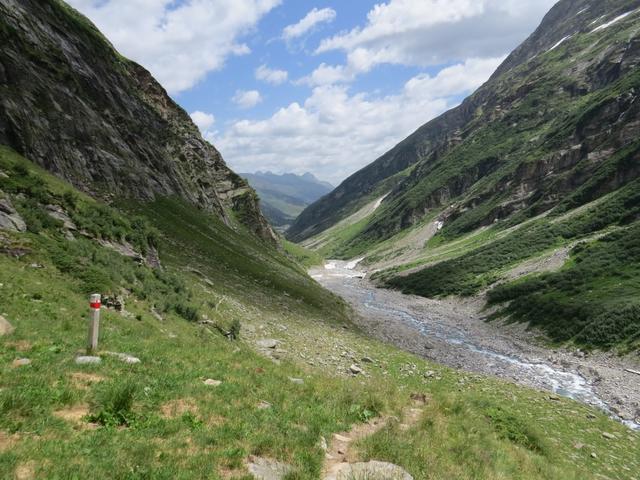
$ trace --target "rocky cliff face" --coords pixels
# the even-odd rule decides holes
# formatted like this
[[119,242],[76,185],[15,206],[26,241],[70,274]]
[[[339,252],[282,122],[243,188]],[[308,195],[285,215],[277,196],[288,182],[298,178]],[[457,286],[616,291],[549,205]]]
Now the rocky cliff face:
[[0,144],[5,144],[84,191],[107,201],[125,198],[148,200],[161,196],[178,196],[199,207],[215,213],[228,224],[233,225],[237,218],[262,239],[275,242],[274,233],[259,212],[256,196],[247,183],[228,168],[217,150],[203,139],[185,111],[178,106],[144,68],[120,56],[94,26],[84,17],[59,0],[0,0]]
[[544,212],[563,203],[574,207],[612,191],[640,175],[640,103],[637,98],[640,93],[640,0],[562,0],[550,11],[536,32],[510,55],[487,83],[458,107],[425,125],[389,152],[347,180],[332,193],[307,209],[288,232],[292,239],[301,240],[327,228],[359,207],[373,196],[391,193],[358,237],[370,242],[383,239],[417,223],[429,212],[438,211],[447,232],[453,235],[499,221],[512,222]]

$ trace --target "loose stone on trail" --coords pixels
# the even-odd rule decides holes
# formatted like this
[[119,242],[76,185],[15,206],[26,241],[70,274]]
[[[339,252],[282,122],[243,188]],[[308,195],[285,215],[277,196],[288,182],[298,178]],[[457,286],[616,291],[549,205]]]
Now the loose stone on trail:
[[20,367],[29,365],[32,363],[30,359],[26,358],[21,358],[13,361],[13,363],[12,363],[14,367]]
[[75,358],[75,363],[80,365],[87,364],[97,364],[101,363],[101,358],[96,356],[79,356]]

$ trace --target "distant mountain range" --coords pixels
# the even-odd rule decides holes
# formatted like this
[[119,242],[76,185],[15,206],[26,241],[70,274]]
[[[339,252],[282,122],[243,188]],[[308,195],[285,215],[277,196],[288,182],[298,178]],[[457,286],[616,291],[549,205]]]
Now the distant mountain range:
[[300,175],[288,173],[279,175],[271,172],[258,172],[256,173],[245,173],[241,174],[258,193],[261,200],[261,208],[263,213],[273,226],[281,230],[286,229],[306,207],[322,197],[332,191],[334,187],[330,183],[319,180],[311,172]]

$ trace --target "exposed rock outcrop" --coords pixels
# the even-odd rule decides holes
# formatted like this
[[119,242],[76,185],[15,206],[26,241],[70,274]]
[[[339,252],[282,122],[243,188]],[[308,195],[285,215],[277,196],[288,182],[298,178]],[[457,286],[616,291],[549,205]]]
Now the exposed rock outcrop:
[[217,150],[204,140],[186,112],[176,104],[144,68],[122,57],[87,19],[59,0],[0,0],[0,144],[4,144],[82,190],[106,201],[122,197],[149,201],[160,196],[178,196],[199,207],[213,212],[232,227],[236,217],[262,239],[275,242],[275,235],[259,211],[257,198],[246,182],[228,168]]
[[8,198],[1,198],[2,192],[0,192],[0,230],[4,229],[5,230],[20,232],[26,231],[26,224],[22,218],[13,206],[11,202]]

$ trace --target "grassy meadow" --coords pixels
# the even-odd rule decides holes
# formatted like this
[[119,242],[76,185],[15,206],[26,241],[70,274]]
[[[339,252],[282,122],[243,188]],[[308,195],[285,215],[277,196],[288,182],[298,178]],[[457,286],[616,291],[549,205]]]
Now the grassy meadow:
[[[493,379],[447,369],[367,338],[350,324],[348,306],[307,277],[304,267],[293,258],[312,265],[319,258],[288,245],[288,256],[174,199],[160,199],[147,205],[125,204],[115,207],[98,204],[5,148],[0,151],[0,187],[24,217],[29,227],[26,233],[0,232],[0,313],[16,328],[12,334],[0,337],[0,478],[82,479],[87,478],[144,479],[250,478],[245,462],[253,455],[278,460],[291,466],[287,480],[320,478],[325,454],[319,441],[379,415],[389,419],[384,429],[354,445],[359,458],[398,462],[417,479],[541,479],[634,478],[640,469],[640,437],[588,406]],[[73,359],[84,352],[88,315],[87,294],[94,291],[124,298],[124,311],[102,308],[99,364],[77,365]],[[163,269],[154,269],[138,259],[121,255],[111,247],[126,242],[141,253],[158,250]],[[401,429],[401,415],[414,393],[426,395],[417,423]],[[62,205],[78,228],[71,240],[61,224],[46,214],[46,204]],[[261,339],[277,339],[279,348],[267,353],[256,346]],[[128,364],[109,352],[124,353],[140,358],[140,363]],[[363,374],[349,375],[350,364],[361,365]],[[234,341],[222,335],[234,326],[238,335]],[[27,366],[14,361],[29,358]]]

